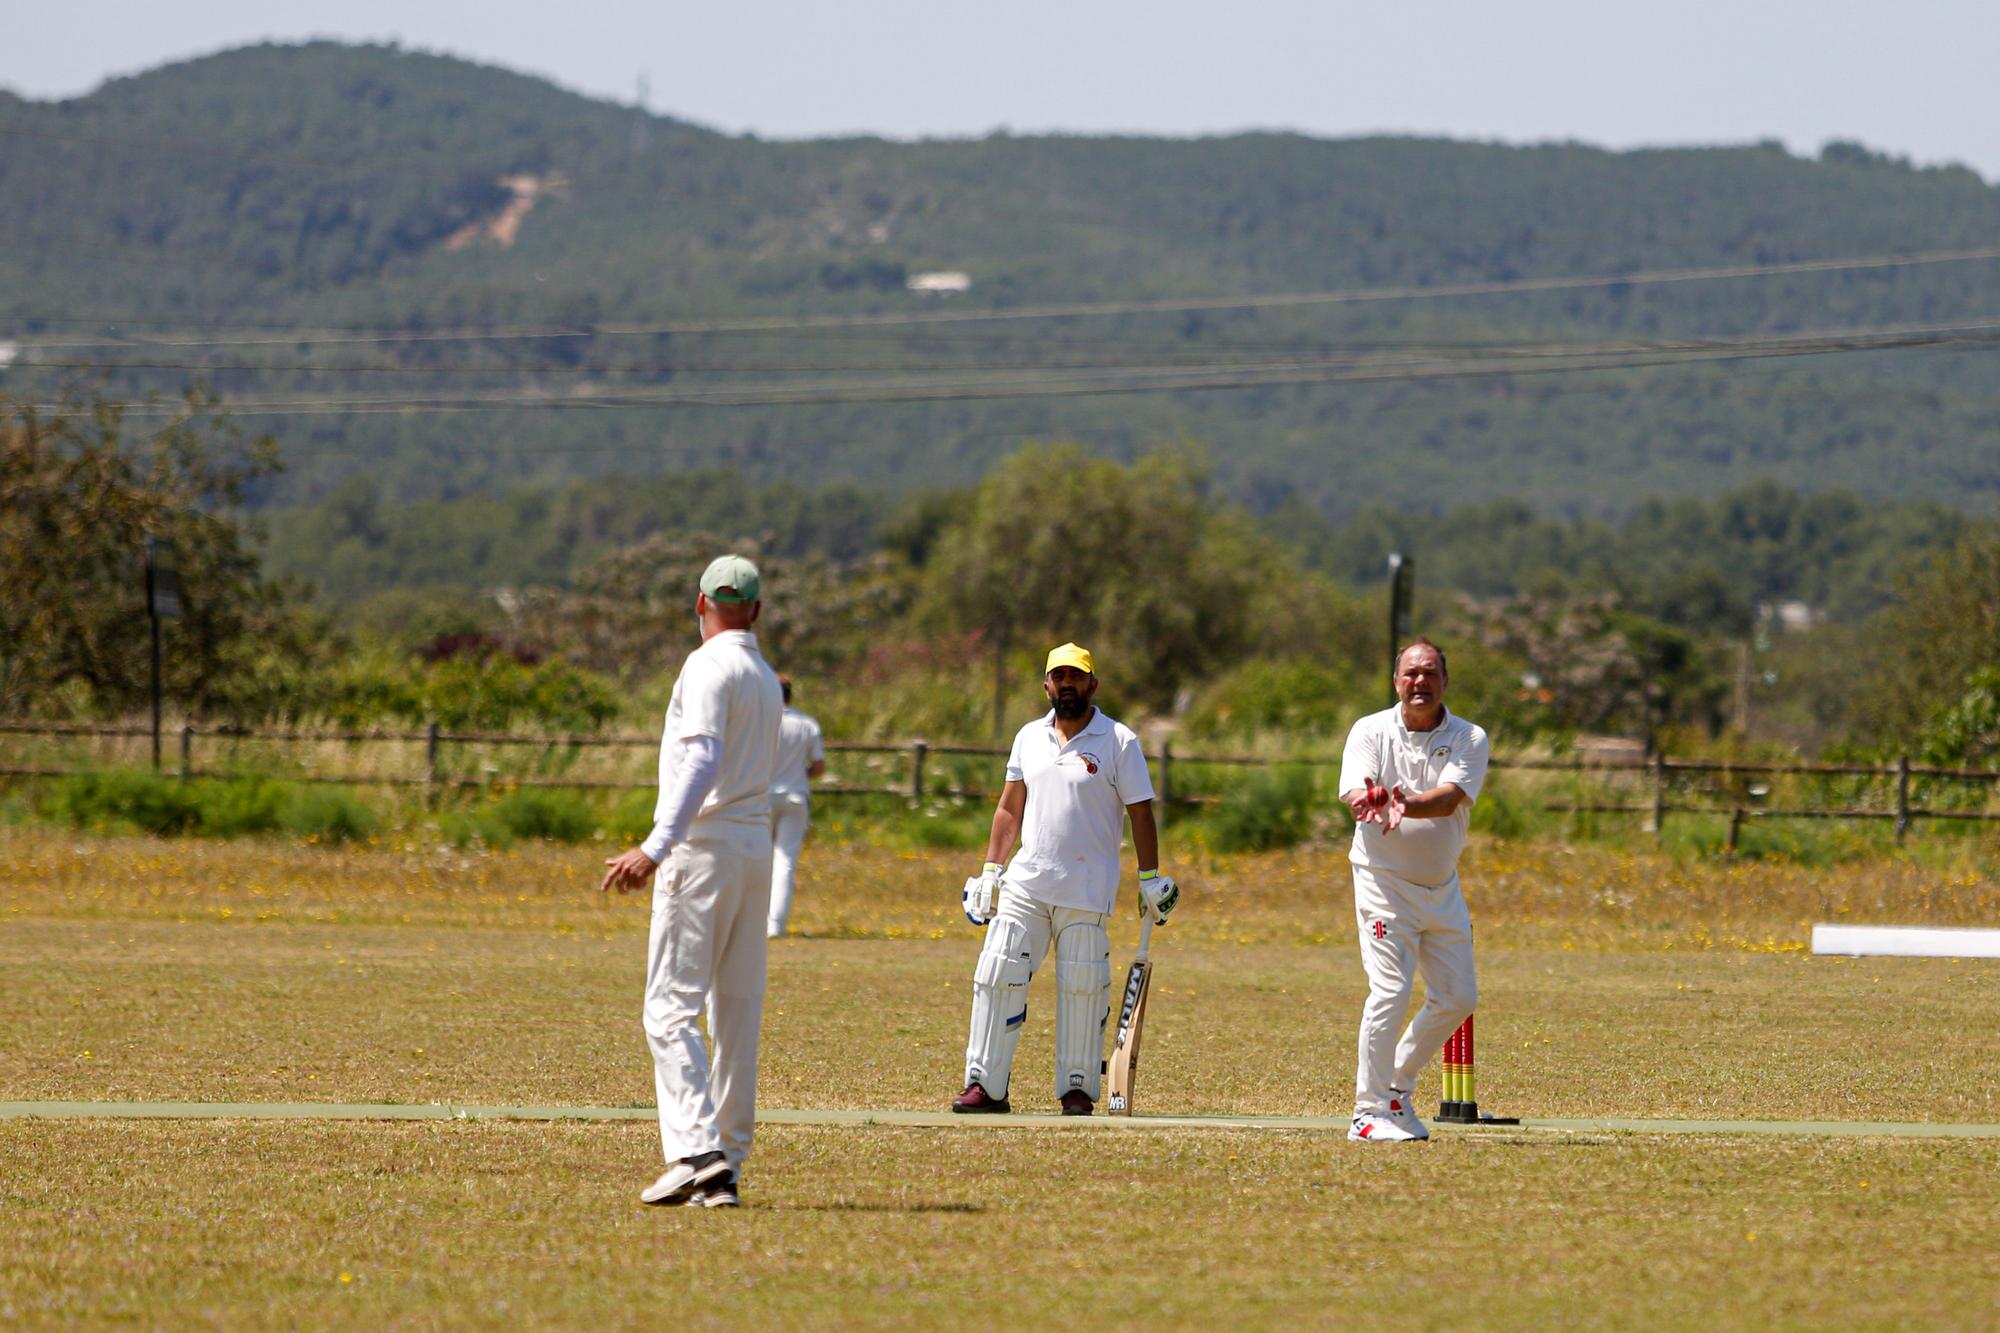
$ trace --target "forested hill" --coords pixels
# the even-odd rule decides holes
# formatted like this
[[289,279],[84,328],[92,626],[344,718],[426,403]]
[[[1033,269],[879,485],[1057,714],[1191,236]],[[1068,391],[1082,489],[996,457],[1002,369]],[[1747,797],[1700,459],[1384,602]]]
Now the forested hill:
[[[1772,145],[1646,152],[1265,134],[1195,140],[1047,137],[905,143],[742,139],[564,92],[536,79],[410,51],[322,44],[243,49],[121,80],[67,103],[0,101],[0,338],[14,345],[0,392],[44,401],[81,372],[122,393],[174,392],[198,374],[279,436],[289,468],[268,500],[308,501],[361,474],[402,502],[607,474],[653,476],[724,464],[807,486],[840,479],[886,490],[965,483],[1028,438],[1069,438],[1118,456],[1177,439],[1206,444],[1222,482],[1261,513],[1301,504],[1337,520],[1373,505],[1429,512],[1510,496],[1548,513],[1623,515],[1648,496],[1712,495],[1757,479],[1989,510],[2000,493],[2000,418],[1990,342],[1677,364],[1721,340],[2000,322],[2000,259],[1664,282],[1644,274],[2000,247],[2000,193],[1965,169],[1917,169],[1845,144],[1803,161]],[[1173,300],[1512,283],[1587,275],[1631,279],[1597,286],[1196,309]],[[892,322],[903,316],[1093,304],[1114,312],[933,324]],[[943,270],[970,276],[960,296],[909,291],[910,277]],[[1622,368],[1579,369],[1590,348]],[[855,314],[879,322],[799,326]]]

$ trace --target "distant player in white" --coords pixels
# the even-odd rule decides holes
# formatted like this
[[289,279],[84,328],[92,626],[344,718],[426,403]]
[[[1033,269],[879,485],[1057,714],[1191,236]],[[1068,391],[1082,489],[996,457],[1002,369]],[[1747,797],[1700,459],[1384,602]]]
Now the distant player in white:
[[[751,627],[761,611],[759,573],[750,560],[726,555],[709,564],[695,604],[703,641],[679,671],[665,718],[654,829],[642,844],[610,860],[600,888],[625,891],[651,880],[653,892],[643,1024],[654,1065],[657,1105],[666,1170],[639,1198],[650,1205],[736,1206],[739,1176],[753,1138],[758,1043],[766,981],[766,934],[772,858],[770,798],[783,706],[780,683],[761,655]],[[714,1052],[711,1066],[698,1025],[705,1009]]]
[[782,715],[778,753],[771,795],[773,850],[771,894],[767,935],[774,939],[785,935],[795,887],[796,866],[810,819],[810,782],[822,776],[826,768],[822,731],[816,720],[791,706],[793,684],[788,674],[778,674],[786,707]]
[[[1121,836],[1129,815],[1139,875],[1139,911],[1163,923],[1179,899],[1174,881],[1158,874],[1158,842],[1149,772],[1136,734],[1092,705],[1098,683],[1090,653],[1072,642],[1049,653],[1042,685],[1052,711],[1020,729],[1010,752],[981,876],[966,881],[962,901],[968,920],[988,928],[975,969],[964,1089],[950,1106],[958,1113],[1007,1113],[1011,1066],[1026,1014],[1029,982],[1053,943],[1056,957],[1055,1092],[1064,1115],[1090,1115],[1100,1094],[1110,985],[1109,942],[1104,926],[1119,889]],[[1018,837],[1021,850],[1003,866]]]
[[[1482,728],[1449,713],[1443,704],[1449,673],[1440,648],[1420,637],[1399,653],[1394,681],[1399,704],[1358,720],[1346,740],[1339,787],[1357,820],[1350,857],[1362,961],[1371,987],[1359,1030],[1355,1108],[1349,1139],[1376,1142],[1429,1138],[1410,1100],[1418,1075],[1477,1004],[1472,927],[1457,872],[1471,812],[1488,770],[1488,740]],[[1419,974],[1426,988],[1425,1004],[1397,1040]]]

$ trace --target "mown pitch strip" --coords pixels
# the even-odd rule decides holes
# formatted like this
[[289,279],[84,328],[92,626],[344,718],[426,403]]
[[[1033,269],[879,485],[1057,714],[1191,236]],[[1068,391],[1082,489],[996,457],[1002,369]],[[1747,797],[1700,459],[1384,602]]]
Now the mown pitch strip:
[[[454,1104],[27,1101],[0,1103],[0,1119],[111,1119],[380,1120],[651,1121],[657,1112],[650,1107],[460,1105]],[[767,1108],[758,1113],[759,1123],[777,1125],[950,1128],[973,1130],[1058,1129],[1079,1132],[1201,1129],[1345,1132],[1349,1122],[1345,1117],[1169,1116],[1071,1117],[1039,1113],[970,1117],[941,1112],[901,1110]],[[1522,1131],[1612,1133],[2000,1139],[2000,1125],[1877,1121],[1796,1121],[1530,1117],[1502,1126],[1440,1124],[1446,1133],[1499,1134]]]

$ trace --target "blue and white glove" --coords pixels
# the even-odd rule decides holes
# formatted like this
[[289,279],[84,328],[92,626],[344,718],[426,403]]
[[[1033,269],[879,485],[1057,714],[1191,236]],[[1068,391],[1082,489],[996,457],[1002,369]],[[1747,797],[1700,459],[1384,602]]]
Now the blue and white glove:
[[1140,871],[1138,886],[1140,915],[1143,919],[1150,914],[1155,925],[1164,924],[1178,902],[1179,890],[1175,881],[1154,871]]
[[1005,867],[998,863],[986,862],[980,875],[966,880],[962,897],[963,910],[968,920],[974,925],[983,926],[991,920],[996,910],[1000,879]]

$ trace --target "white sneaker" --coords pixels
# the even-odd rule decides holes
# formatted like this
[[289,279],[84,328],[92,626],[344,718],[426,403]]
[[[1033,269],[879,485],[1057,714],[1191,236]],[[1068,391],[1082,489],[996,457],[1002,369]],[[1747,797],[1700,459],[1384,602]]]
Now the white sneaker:
[[1400,1142],[1413,1140],[1416,1136],[1387,1114],[1366,1113],[1354,1115],[1347,1138],[1352,1141],[1379,1142]]
[[1415,1113],[1413,1104],[1408,1094],[1392,1091],[1388,1111],[1388,1117],[1407,1132],[1410,1139],[1421,1141],[1430,1138],[1428,1129]]
[[641,1194],[640,1201],[644,1204],[656,1206],[679,1206],[696,1201],[703,1185],[720,1177],[731,1176],[731,1167],[721,1151],[712,1151],[683,1159],[675,1163]]

